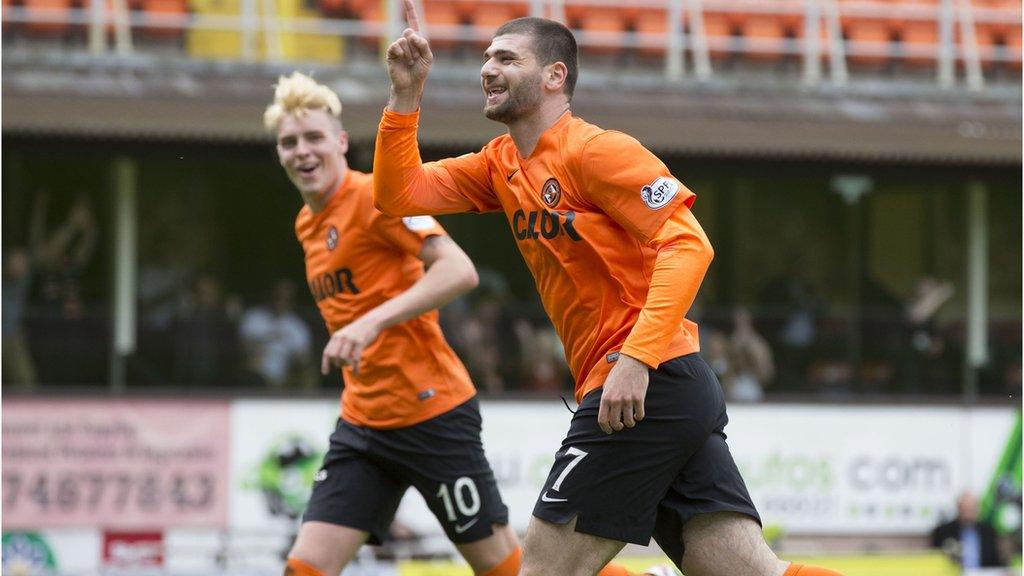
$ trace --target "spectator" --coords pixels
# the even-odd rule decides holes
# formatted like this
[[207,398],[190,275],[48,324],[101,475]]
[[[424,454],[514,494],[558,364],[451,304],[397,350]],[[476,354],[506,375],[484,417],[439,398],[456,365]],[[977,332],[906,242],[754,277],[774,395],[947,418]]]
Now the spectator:
[[906,304],[904,310],[908,333],[906,370],[905,378],[912,391],[919,392],[925,382],[931,382],[928,372],[930,367],[943,365],[941,360],[947,348],[945,340],[937,327],[936,316],[939,311],[955,292],[952,283],[947,281],[942,282],[932,277],[926,276],[917,281],[914,292]]
[[513,329],[519,345],[522,382],[522,386],[526,389],[538,391],[569,391],[573,388],[568,373],[563,347],[551,325],[536,327],[528,319],[522,318],[515,321]]
[[183,250],[170,236],[162,236],[155,243],[150,257],[143,260],[140,266],[138,284],[138,299],[144,327],[158,331],[166,331],[185,302],[194,273],[194,265],[187,250]]
[[729,338],[728,346],[731,359],[730,363],[729,382],[726,391],[728,399],[751,402],[763,400],[765,386],[769,386],[775,375],[775,368],[771,349],[767,342],[754,328],[749,310],[738,306],[733,315],[734,322],[733,331]]
[[951,521],[938,525],[931,533],[931,545],[944,551],[960,566],[965,569],[1001,567],[1006,565],[994,527],[987,521],[978,518],[978,501],[973,495],[965,491],[957,499],[957,516]]
[[486,292],[474,299],[473,312],[466,320],[463,326],[463,337],[466,344],[464,359],[472,380],[478,388],[490,392],[503,392],[506,388],[506,383],[501,371],[502,353],[500,343],[500,324],[502,312],[502,301],[499,295]]
[[309,389],[317,386],[312,357],[312,335],[310,329],[294,311],[295,285],[290,281],[282,278],[274,284],[269,306],[260,306],[250,309],[243,315],[239,331],[244,357],[245,370],[250,376],[254,376],[264,385],[278,390],[290,387]]
[[779,377],[780,383],[788,388],[804,387],[808,376],[808,368],[811,358],[812,350],[818,339],[818,321],[822,311],[822,304],[809,283],[805,280],[801,262],[795,258],[787,267],[783,275],[769,282],[761,292],[760,303],[767,312],[781,321],[778,330],[770,336],[778,354]]
[[24,313],[31,281],[32,267],[31,258],[27,250],[21,247],[9,248],[3,262],[2,301],[2,346],[3,384],[29,388],[34,387],[37,382],[35,366],[29,348],[23,325]]
[[729,400],[748,402],[760,401],[764,395],[764,388],[770,384],[775,374],[775,367],[770,347],[765,339],[754,329],[749,311],[745,308],[737,307],[733,315],[733,332],[728,334],[712,329],[702,331],[702,354],[718,378]]
[[508,325],[506,314],[508,303],[508,287],[505,279],[499,272],[483,268],[478,270],[479,287],[470,294],[469,312],[463,316],[461,325],[454,335],[454,344],[464,362],[473,382],[478,389],[493,393],[521,386],[518,361],[519,355],[515,348],[516,343],[513,331]]
[[728,391],[732,368],[732,360],[729,348],[729,337],[721,332],[710,328],[701,330],[700,334],[702,355],[707,363],[715,373],[724,390]]
[[40,193],[33,213],[31,227],[33,259],[38,265],[40,276],[40,288],[43,302],[66,319],[81,319],[84,315],[84,305],[81,289],[81,275],[94,254],[97,238],[97,227],[87,196],[81,192],[65,221],[49,234],[46,229],[47,194]]
[[219,280],[210,274],[202,274],[197,278],[192,292],[185,300],[175,320],[175,377],[180,384],[199,385],[224,385],[235,352],[234,325],[238,315],[238,306],[233,298],[225,298]]

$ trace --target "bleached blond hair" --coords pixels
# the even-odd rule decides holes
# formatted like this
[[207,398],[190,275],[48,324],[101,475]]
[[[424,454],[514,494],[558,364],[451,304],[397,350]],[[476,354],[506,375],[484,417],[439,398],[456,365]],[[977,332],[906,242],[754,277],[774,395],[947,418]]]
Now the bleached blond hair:
[[275,87],[274,101],[266,108],[263,117],[264,127],[271,132],[276,131],[281,120],[287,115],[294,115],[300,118],[304,116],[308,111],[321,109],[326,111],[335,118],[340,129],[342,105],[339,96],[327,86],[318,83],[311,77],[299,72],[294,72],[289,76],[280,76]]

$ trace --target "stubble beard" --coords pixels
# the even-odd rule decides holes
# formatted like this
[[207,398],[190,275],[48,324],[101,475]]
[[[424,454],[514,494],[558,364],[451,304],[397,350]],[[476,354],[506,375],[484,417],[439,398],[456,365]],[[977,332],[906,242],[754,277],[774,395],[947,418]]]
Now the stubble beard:
[[505,102],[490,108],[485,104],[484,113],[488,119],[506,124],[511,124],[536,108],[540,100],[540,80],[539,76],[527,78],[515,86],[509,86]]

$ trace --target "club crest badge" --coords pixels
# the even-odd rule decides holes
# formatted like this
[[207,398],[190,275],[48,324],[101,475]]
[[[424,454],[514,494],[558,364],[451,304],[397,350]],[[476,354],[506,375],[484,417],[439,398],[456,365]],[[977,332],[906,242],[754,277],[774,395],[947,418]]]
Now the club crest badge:
[[659,209],[670,203],[672,199],[676,196],[680,188],[679,182],[672,178],[660,177],[648,185],[642,187],[641,192],[641,196],[646,205],[653,210]]
[[554,177],[547,180],[542,188],[541,195],[543,202],[548,206],[553,208],[559,203],[561,195],[561,189],[558,182]]
[[337,247],[339,239],[339,234],[337,228],[334,226],[332,226],[328,229],[326,243],[328,249],[333,251]]

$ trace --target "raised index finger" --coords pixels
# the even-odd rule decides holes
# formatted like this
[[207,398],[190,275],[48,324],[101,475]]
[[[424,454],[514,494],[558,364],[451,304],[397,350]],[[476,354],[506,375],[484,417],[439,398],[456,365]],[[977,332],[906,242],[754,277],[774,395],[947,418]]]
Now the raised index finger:
[[405,13],[409,28],[416,32],[419,32],[419,23],[415,5],[413,0],[404,0]]

